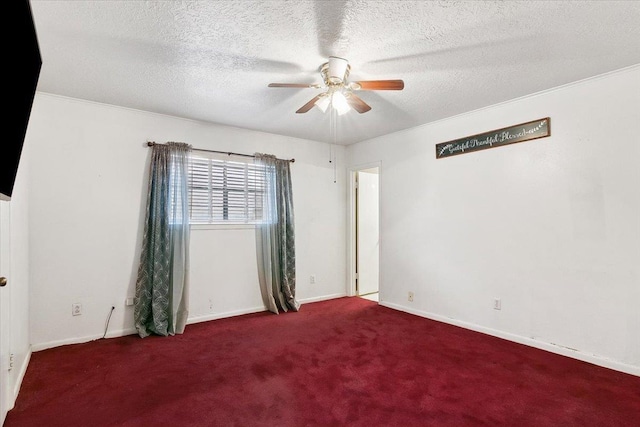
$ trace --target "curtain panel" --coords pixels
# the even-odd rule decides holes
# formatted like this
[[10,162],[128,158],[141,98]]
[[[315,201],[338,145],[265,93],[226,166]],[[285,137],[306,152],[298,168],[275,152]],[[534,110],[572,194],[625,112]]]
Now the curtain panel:
[[255,164],[262,166],[258,169],[263,176],[264,190],[261,203],[255,206],[262,206],[262,220],[256,226],[256,241],[258,272],[261,291],[265,306],[271,311],[277,314],[281,311],[298,311],[300,306],[295,297],[295,248],[294,217],[292,191],[289,161],[277,159],[275,156],[255,153]]
[[143,338],[151,334],[166,336],[183,333],[188,315],[189,231],[189,212],[188,189],[189,157],[191,146],[183,143],[154,144],[152,151],[149,175],[147,206],[142,249],[136,285],[136,292],[134,302],[134,319],[137,332]]

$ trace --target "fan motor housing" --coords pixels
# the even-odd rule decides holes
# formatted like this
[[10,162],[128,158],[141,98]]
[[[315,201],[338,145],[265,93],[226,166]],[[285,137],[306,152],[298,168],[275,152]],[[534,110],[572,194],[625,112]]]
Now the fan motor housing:
[[330,56],[328,62],[322,65],[320,71],[324,81],[327,86],[338,85],[343,84],[350,72],[350,65],[346,59]]

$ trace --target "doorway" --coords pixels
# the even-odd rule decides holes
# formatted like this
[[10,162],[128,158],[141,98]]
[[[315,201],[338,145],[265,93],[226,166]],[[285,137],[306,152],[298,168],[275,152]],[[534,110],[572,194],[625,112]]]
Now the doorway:
[[355,218],[354,222],[355,234],[354,238],[355,254],[354,273],[355,285],[355,295],[375,301],[379,301],[379,255],[380,251],[379,244],[379,190],[380,166],[374,166],[355,170],[354,179],[354,206]]

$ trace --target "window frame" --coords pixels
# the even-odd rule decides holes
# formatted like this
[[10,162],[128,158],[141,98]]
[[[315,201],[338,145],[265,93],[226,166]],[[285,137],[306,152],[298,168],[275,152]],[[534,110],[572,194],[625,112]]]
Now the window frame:
[[[255,185],[251,190],[250,185],[251,166],[255,169],[253,179],[255,184],[259,176],[265,176],[258,170],[261,166],[255,165],[253,157],[248,157],[206,152],[191,152],[188,181],[189,213],[189,224],[192,229],[210,230],[225,229],[254,229],[256,225],[263,221],[263,217],[251,219],[250,211],[257,209],[250,202],[251,198],[265,191],[265,182],[261,183],[259,191]],[[208,222],[193,222],[193,201],[192,197],[194,186],[192,163],[195,159],[207,161],[207,183],[208,207],[209,211]],[[215,221],[215,214],[212,210],[215,206],[214,191],[222,192],[222,202],[223,216],[229,217],[230,213],[229,196],[231,192],[244,194],[244,213],[243,220],[230,219]],[[243,164],[244,180],[243,178],[244,189],[241,191],[236,188],[228,189],[227,172],[227,163],[232,163],[232,166],[238,168],[238,164]],[[213,188],[213,183],[215,176],[212,166],[214,165],[213,161],[220,162],[225,166],[221,169],[225,175],[222,179],[227,182],[221,187]]]

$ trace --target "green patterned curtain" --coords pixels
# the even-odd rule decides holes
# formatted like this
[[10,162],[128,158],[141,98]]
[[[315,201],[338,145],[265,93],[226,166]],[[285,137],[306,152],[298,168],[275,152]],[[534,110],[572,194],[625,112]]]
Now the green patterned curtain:
[[263,212],[263,219],[256,227],[256,241],[259,282],[264,302],[268,309],[277,314],[281,311],[299,310],[300,304],[295,298],[295,257],[294,220],[292,191],[289,161],[275,158],[275,156],[256,153],[255,157],[258,170],[264,180],[264,193],[261,202],[255,206],[262,206]]
[[190,146],[183,143],[167,143],[152,146],[152,156],[149,173],[148,200],[143,242],[136,286],[136,293],[134,303],[134,313],[135,327],[142,338],[152,334],[165,336],[183,332],[188,315],[187,302],[188,293],[189,231],[188,174]]

